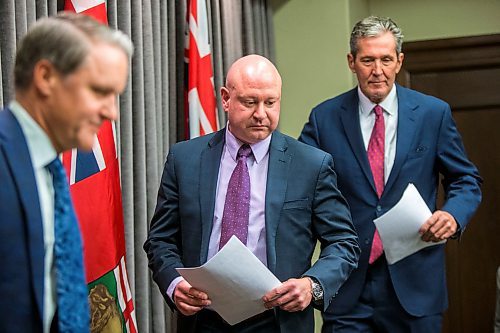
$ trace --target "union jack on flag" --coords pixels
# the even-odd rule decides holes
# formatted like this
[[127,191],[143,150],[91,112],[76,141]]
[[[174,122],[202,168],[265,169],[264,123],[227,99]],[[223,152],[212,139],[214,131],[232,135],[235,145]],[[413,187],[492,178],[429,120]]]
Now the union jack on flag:
[[211,133],[219,129],[219,124],[217,113],[212,64],[211,51],[209,40],[207,9],[205,0],[187,0],[187,26],[185,38],[185,58],[188,68],[188,79],[187,96],[188,104],[186,110],[186,125],[189,125],[189,138],[192,138]]
[[[134,306],[126,269],[125,258],[126,253],[119,167],[116,147],[114,122],[106,121],[102,125],[94,140],[92,152],[85,152],[76,149],[63,153],[63,163],[68,174],[72,199],[79,222],[84,246],[84,256],[91,314],[91,332],[137,332],[137,327]],[[65,0],[65,10],[92,16],[102,23],[107,24],[106,4],[104,0]]]

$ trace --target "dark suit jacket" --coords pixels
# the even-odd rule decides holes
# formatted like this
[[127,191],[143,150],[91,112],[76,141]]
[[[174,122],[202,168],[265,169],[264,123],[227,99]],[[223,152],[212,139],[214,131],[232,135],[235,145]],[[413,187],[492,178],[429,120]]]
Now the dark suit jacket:
[[[325,308],[329,305],[340,287],[356,264],[359,252],[357,237],[353,228],[349,211],[344,199],[338,190],[331,156],[317,149],[308,146],[278,132],[273,132],[270,147],[265,209],[267,257],[268,267],[281,281],[306,275],[317,278],[323,286],[325,295]],[[153,272],[153,277],[169,305],[174,306],[166,293],[169,284],[179,276],[175,268],[198,266],[206,262],[210,235],[212,227],[219,167],[225,139],[225,129],[219,132],[174,145],[169,152],[158,194],[158,200],[149,235],[144,247],[149,257],[149,265]],[[313,332],[313,308],[309,306],[305,311],[292,313],[278,310],[276,315],[281,327],[281,332]],[[321,243],[321,257],[311,268],[311,258],[318,238]],[[197,316],[180,317],[184,320],[194,322]]]
[[[349,203],[354,224],[358,233],[362,251],[359,265],[341,289],[329,310],[335,313],[347,313],[358,300],[364,283],[375,226],[373,220],[397,204],[409,182],[414,184],[432,212],[436,209],[436,202],[439,174],[443,175],[443,184],[446,195],[446,201],[441,209],[453,215],[462,232],[481,201],[480,185],[481,179],[475,166],[467,159],[461,139],[451,115],[450,105],[440,100],[397,85],[398,106],[397,144],[394,164],[380,200],[377,196],[359,124],[358,97],[356,88],[335,98],[325,101],[313,109],[308,122],[305,126],[299,140],[333,154],[339,187]],[[416,316],[440,313],[447,308],[447,300],[444,245],[436,245],[424,249],[394,264],[389,266],[390,276],[399,301],[407,312]]]
[[21,127],[9,109],[0,111],[0,260],[0,332],[42,332],[43,295],[44,285],[44,245],[41,213],[34,173],[27,145]]

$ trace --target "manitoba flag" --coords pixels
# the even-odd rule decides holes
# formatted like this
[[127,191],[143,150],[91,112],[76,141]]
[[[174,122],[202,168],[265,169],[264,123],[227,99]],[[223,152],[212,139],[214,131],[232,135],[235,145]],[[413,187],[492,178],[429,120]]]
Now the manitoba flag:
[[[115,139],[114,123],[105,121],[94,139],[93,149],[90,153],[74,149],[63,154],[63,163],[69,176],[70,189],[73,201],[80,225],[84,246],[84,256],[91,314],[91,332],[137,332],[134,306],[128,280],[125,262],[125,242],[119,169]],[[65,0],[65,10],[88,15],[93,17],[102,23],[107,24],[106,4],[104,0]]]
[[219,130],[219,124],[217,114],[212,65],[208,26],[207,10],[205,0],[187,0],[187,21],[185,39],[185,60],[187,64],[188,85],[187,89],[188,95],[188,104],[186,108],[186,123],[189,127],[189,138],[193,138]]

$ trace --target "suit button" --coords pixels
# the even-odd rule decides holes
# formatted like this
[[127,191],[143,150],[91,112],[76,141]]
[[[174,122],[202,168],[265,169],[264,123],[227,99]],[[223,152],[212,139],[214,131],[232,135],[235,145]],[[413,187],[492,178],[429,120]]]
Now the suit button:
[[366,237],[364,241],[365,245],[368,245],[370,242],[371,241],[367,238]]
[[376,208],[377,212],[381,212],[382,211],[382,207],[379,205],[377,205]]

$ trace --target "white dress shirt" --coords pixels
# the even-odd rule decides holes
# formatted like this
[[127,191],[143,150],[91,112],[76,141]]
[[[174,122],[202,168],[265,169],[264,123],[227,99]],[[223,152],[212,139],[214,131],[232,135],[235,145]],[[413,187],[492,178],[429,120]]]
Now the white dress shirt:
[[[384,182],[387,182],[394,163],[396,152],[397,131],[398,117],[398,103],[396,90],[396,86],[394,85],[387,97],[379,104],[384,110],[385,135],[384,154]],[[375,114],[373,110],[376,104],[370,101],[362,92],[358,85],[359,107],[359,114],[360,124],[365,150],[367,150],[370,138],[375,122]]]

